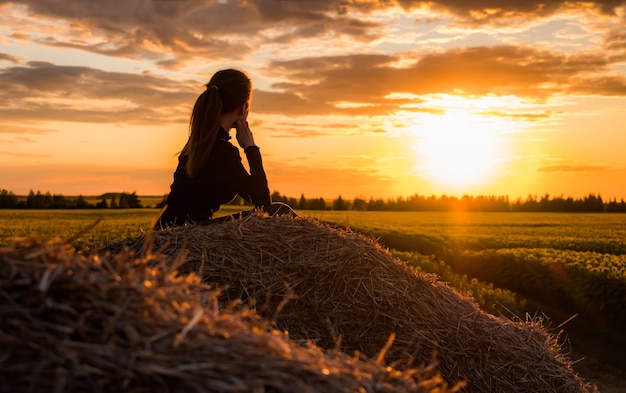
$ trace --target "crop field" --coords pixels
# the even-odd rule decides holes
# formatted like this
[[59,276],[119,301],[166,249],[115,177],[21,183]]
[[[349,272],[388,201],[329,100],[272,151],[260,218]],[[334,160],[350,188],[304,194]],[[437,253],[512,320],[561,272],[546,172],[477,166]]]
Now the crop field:
[[[626,214],[509,213],[310,211],[298,211],[302,216],[314,218],[342,228],[346,228],[375,237],[397,257],[420,271],[436,274],[462,294],[472,297],[486,311],[512,318],[530,318],[546,315],[556,332],[563,329],[575,352],[591,359],[598,359],[593,373],[605,371],[615,380],[605,386],[621,386],[626,379],[626,360],[623,355],[626,345],[626,336],[621,332],[626,324]],[[151,227],[158,209],[68,210],[0,210],[0,247],[9,245],[15,237],[62,238],[71,243],[78,252],[89,252],[120,239],[140,235]],[[226,206],[219,215],[236,212],[240,207]],[[623,390],[606,389],[615,392]]]
[[417,247],[424,246],[439,247],[436,251],[441,252],[464,249],[475,250],[525,247],[526,248],[551,248],[563,250],[584,251],[618,254],[626,254],[626,214],[544,213],[487,213],[465,212],[384,212],[330,211],[316,212],[312,211],[307,214],[322,220],[364,231],[385,235],[389,238],[398,237],[409,239],[405,247],[397,241],[391,248],[407,248],[413,251],[421,251]]
[[[152,227],[159,209],[97,209],[75,210],[38,210],[34,209],[20,210],[0,210],[0,247],[9,245],[13,238],[34,237],[41,239],[59,238],[70,241],[78,251],[87,251],[99,248],[112,242],[123,238],[137,236]],[[242,209],[228,206],[220,210],[220,214],[228,214]]]

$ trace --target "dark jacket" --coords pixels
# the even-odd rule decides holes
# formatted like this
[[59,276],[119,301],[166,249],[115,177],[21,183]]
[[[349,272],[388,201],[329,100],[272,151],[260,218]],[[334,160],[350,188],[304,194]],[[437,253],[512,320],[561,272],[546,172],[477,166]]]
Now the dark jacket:
[[187,175],[185,168],[188,156],[180,154],[179,161],[167,200],[167,207],[160,220],[160,226],[181,225],[185,223],[196,223],[211,218],[221,205],[230,202],[238,195],[256,207],[267,206],[271,204],[270,195],[259,149],[257,146],[250,146],[245,151],[250,169],[249,174],[244,167],[238,148],[229,142],[231,138],[226,130],[220,129],[218,137],[205,165],[195,177],[191,178]]

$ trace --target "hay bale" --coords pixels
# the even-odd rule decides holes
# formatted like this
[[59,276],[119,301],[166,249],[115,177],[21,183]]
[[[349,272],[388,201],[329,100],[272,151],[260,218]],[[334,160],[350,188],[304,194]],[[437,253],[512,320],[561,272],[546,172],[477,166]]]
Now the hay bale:
[[222,309],[216,300],[220,293],[200,281],[199,277],[172,274],[163,264],[163,258],[154,256],[138,259],[128,253],[100,256],[76,256],[61,242],[51,242],[40,244],[26,241],[0,251],[0,392],[335,392],[455,392],[429,367],[400,371],[333,351],[325,353],[316,346],[299,346],[248,309]]
[[140,253],[144,248],[168,255],[172,261],[185,259],[178,268],[181,273],[197,272],[208,283],[229,286],[225,293],[226,299],[242,299],[255,302],[257,310],[296,340],[311,340],[325,349],[339,347],[348,354],[357,351],[373,359],[385,347],[390,336],[395,335],[393,343],[386,351],[386,360],[400,369],[429,363],[435,353],[442,374],[449,383],[467,380],[466,392],[591,392],[597,390],[575,375],[555,336],[548,333],[539,321],[517,322],[493,316],[482,311],[471,299],[463,297],[431,275],[417,273],[393,257],[373,240],[360,234],[333,228],[310,219],[251,215],[247,219],[210,226],[189,226],[159,231],[135,238],[113,244],[106,249],[114,253],[128,248]]

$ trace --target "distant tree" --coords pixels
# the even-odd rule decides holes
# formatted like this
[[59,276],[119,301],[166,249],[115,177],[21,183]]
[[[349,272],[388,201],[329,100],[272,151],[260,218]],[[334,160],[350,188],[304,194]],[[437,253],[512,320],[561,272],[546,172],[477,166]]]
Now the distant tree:
[[17,207],[19,202],[18,197],[12,192],[1,188],[0,193],[0,208],[7,208],[11,209]]
[[307,199],[305,197],[302,193],[297,206],[298,209],[305,210],[309,208]]
[[321,198],[309,200],[307,203],[307,208],[310,210],[326,210],[327,207],[324,199],[320,197]]
[[364,211],[367,209],[367,203],[364,199],[358,198],[356,198],[353,200],[352,207],[353,210]]
[[109,205],[111,209],[113,209],[118,208],[118,204],[114,195],[113,197],[112,195],[111,200],[111,201]]
[[602,212],[604,211],[604,207],[603,202],[601,197],[594,194],[589,194],[588,196],[584,198],[583,203],[585,212]]
[[103,198],[100,202],[96,203],[95,208],[98,209],[107,209],[108,207],[108,205],[106,199]]
[[347,202],[342,199],[341,194],[337,199],[333,201],[333,210],[341,211],[344,210],[348,210],[348,206]]
[[382,211],[386,210],[385,202],[384,200],[379,198],[375,199],[371,198],[367,205],[367,210],[370,211]]
[[34,208],[35,200],[35,194],[33,190],[31,189],[27,197],[26,202],[27,208]]
[[119,197],[118,203],[117,204],[117,208],[123,209],[129,207],[127,199],[127,194],[123,192],[122,192]]
[[31,189],[27,197],[27,199],[26,203],[28,208],[35,209],[42,209],[46,208],[45,203],[45,196],[38,190],[36,193]]
[[82,195],[79,195],[76,200],[75,203],[75,207],[78,209],[85,209],[91,207],[91,205],[86,201]]
[[128,204],[130,208],[143,208],[141,201],[137,195],[135,191],[132,192],[132,193],[128,195]]
[[606,210],[607,212],[616,213],[625,213],[626,211],[626,202],[622,198],[620,202],[617,202],[616,198],[615,198],[607,204],[607,208]]

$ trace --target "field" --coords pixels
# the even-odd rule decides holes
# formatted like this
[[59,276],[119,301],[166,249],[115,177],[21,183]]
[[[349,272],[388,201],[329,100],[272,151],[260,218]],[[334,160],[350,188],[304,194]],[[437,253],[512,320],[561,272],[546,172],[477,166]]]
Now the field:
[[[435,273],[460,292],[475,299],[484,310],[512,318],[547,316],[554,331],[564,330],[564,335],[571,343],[573,358],[586,358],[578,363],[579,371],[585,378],[598,384],[602,392],[618,392],[626,380],[625,337],[621,330],[626,323],[626,214],[473,213],[317,211],[301,211],[300,214],[374,236],[396,256],[419,270]],[[88,252],[122,238],[136,236],[150,228],[158,211],[154,209],[123,209],[113,210],[0,210],[0,246],[8,245],[12,238],[34,236],[46,239],[59,236],[71,242],[78,252]],[[238,207],[227,207],[221,214],[234,212]]]
[[[98,209],[76,210],[38,210],[34,209],[22,210],[0,210],[0,247],[9,245],[12,238],[32,237],[47,239],[57,237],[64,239],[70,239],[73,246],[80,251],[87,251],[98,248],[119,239],[136,236],[151,228],[159,210],[155,209]],[[228,206],[220,210],[220,215],[240,210],[240,208]]]

